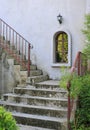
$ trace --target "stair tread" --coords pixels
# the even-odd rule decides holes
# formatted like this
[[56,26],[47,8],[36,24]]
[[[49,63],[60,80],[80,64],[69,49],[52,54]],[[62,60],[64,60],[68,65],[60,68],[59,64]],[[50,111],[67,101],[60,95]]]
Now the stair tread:
[[59,108],[55,107],[52,107],[48,106],[50,107],[45,106],[41,106],[31,105],[20,103],[14,103],[2,102],[3,105],[7,105],[14,106],[22,107],[35,108],[39,109],[48,110],[61,111],[67,111],[67,106],[66,108],[64,107]]
[[49,75],[44,75],[42,74],[38,76],[31,76],[28,78],[39,78],[43,76],[44,77]]
[[52,98],[46,97],[34,96],[30,96],[26,94],[25,95],[21,95],[10,93],[8,94],[4,94],[4,96],[8,96],[17,97],[28,98],[37,99],[46,100],[59,101],[67,101],[67,98],[63,97],[64,98],[59,97],[61,98]]
[[[37,86],[33,85],[22,84],[18,84],[16,88],[20,87],[21,88],[33,88],[38,89]],[[65,89],[58,87],[60,89],[64,91],[67,91]],[[51,88],[47,88],[50,89],[51,91]],[[37,83],[36,82],[36,84],[37,84]],[[46,88],[46,90],[47,90],[47,89]]]
[[67,118],[64,117],[64,118],[51,117],[47,116],[36,115],[23,113],[17,112],[12,112],[12,115],[18,117],[30,118],[35,119],[49,121],[62,123],[67,121]]
[[35,72],[39,71],[43,71],[39,69],[35,70],[31,70],[31,72],[34,72],[37,71]]
[[[33,72],[40,72],[42,71],[38,69],[36,70],[30,70],[31,74]],[[19,69],[22,71],[26,71],[28,70]],[[24,67],[24,69],[25,69],[25,68]]]
[[20,129],[21,130],[54,130],[56,129],[51,129],[39,127],[30,126],[26,125],[18,124],[18,125]]
[[45,89],[36,88],[26,87],[20,88],[22,87],[19,87],[14,89],[23,90],[21,89],[28,90],[40,91],[53,92],[58,92],[56,93],[64,92],[68,92],[65,90],[61,90],[63,89],[57,90]]
[[41,82],[35,84],[42,85],[50,85],[59,86],[59,81],[57,80],[48,80]]

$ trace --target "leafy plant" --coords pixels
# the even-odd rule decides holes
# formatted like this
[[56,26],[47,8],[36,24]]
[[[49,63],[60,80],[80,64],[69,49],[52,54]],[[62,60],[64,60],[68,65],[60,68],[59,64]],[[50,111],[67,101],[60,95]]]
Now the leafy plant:
[[19,130],[18,126],[16,125],[16,121],[15,120],[12,116],[11,113],[6,111],[4,107],[0,107],[0,130]]
[[87,14],[85,17],[85,21],[84,25],[85,25],[84,29],[82,31],[85,36],[85,37],[86,41],[85,39],[86,44],[83,50],[83,51],[87,56],[90,60],[90,14]]
[[72,75],[68,72],[66,73],[64,73],[66,74],[62,76],[60,82],[60,87],[67,89],[67,85],[68,81],[71,81],[70,93],[71,97],[76,98],[79,94],[81,90],[82,84],[82,80],[81,82],[82,78],[82,77],[79,76],[74,73]]
[[73,130],[90,130],[90,74],[88,74],[88,73],[83,76],[78,76],[74,74],[71,75],[71,74],[67,72],[68,73],[65,73],[62,77],[60,81],[60,86],[66,89],[67,89],[67,83],[69,79],[71,81],[70,94],[72,98],[74,98],[78,97],[78,104],[77,104],[78,106],[75,114],[75,118],[73,122],[71,123],[72,129]]
[[82,82],[81,89],[79,95],[78,106],[76,111],[75,118],[72,124],[73,124],[72,127],[73,130],[90,130],[90,74],[86,74],[85,76],[81,77],[81,81],[79,82]]

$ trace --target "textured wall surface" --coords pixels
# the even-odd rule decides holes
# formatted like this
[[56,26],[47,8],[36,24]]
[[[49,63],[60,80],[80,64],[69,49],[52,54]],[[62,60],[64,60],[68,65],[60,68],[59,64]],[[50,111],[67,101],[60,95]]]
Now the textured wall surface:
[[13,61],[8,62],[6,56],[6,55],[4,52],[1,56],[0,54],[0,94],[8,92],[12,92],[14,87],[16,86],[16,82],[13,69]]
[[[72,39],[72,63],[78,50],[82,50],[84,43],[84,38],[82,33],[81,30],[83,27],[84,20],[84,16],[86,12],[86,0],[0,0],[0,17],[10,25],[18,32],[22,35],[29,41],[30,41],[34,48],[33,49],[31,53],[32,53],[32,59],[33,63],[38,65],[38,67],[42,69],[49,74],[51,78],[55,79],[60,78],[61,73],[60,72],[60,68],[53,68],[52,65],[51,67],[53,54],[52,55],[53,49],[53,36],[56,32],[61,30],[64,29],[68,30],[70,32]],[[57,15],[60,13],[62,15],[63,19],[63,23],[60,25],[57,20]]]

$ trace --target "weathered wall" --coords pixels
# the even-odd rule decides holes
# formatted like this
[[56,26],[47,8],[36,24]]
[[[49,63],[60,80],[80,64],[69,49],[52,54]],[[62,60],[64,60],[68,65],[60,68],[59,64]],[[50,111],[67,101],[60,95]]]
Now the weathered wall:
[[7,57],[5,53],[2,53],[1,55],[1,49],[0,52],[0,95],[3,93],[12,92],[14,87],[15,87],[17,82],[16,82],[13,69],[13,60],[10,62],[7,61]]
[[[86,0],[22,0],[0,0],[0,17],[4,20],[10,25],[18,32],[22,35],[29,41],[33,44],[34,47],[32,51],[32,56],[33,62],[37,64],[39,68],[41,68],[50,75],[51,78],[55,79],[60,77],[60,68],[52,68],[51,63],[52,65],[52,56],[53,56],[52,52],[53,40],[53,36],[55,32],[59,31],[64,28],[70,32],[72,39],[72,63],[78,50],[82,50],[84,43],[84,39],[81,31],[84,21],[84,17],[86,10]],[[63,19],[63,23],[60,25],[57,20],[57,15],[60,13],[62,15]]]

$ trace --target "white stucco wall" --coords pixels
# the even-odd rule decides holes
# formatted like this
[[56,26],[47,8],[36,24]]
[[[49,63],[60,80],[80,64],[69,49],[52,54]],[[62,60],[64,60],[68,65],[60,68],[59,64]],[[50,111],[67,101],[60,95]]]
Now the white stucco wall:
[[[39,68],[43,69],[44,71],[48,73],[50,77],[54,79],[59,78],[60,78],[61,73],[60,72],[60,68],[54,68],[51,66],[52,62],[52,56],[53,56],[52,52],[53,40],[53,36],[55,32],[59,31],[64,28],[70,32],[72,39],[72,63],[78,50],[82,50],[84,43],[84,39],[83,35],[81,31],[84,21],[84,17],[86,10],[86,0],[0,0],[0,17],[10,25],[18,32],[26,38],[34,47],[32,51],[32,56],[33,62],[37,64]],[[63,23],[60,25],[57,20],[57,15],[60,13],[62,15],[63,19]]]
[[90,13],[90,0],[86,0],[87,4],[86,2],[86,14]]

